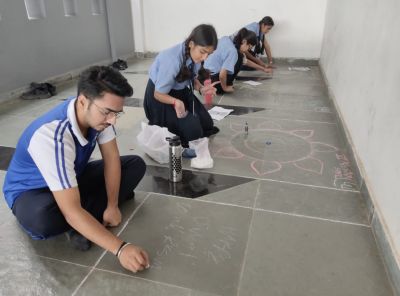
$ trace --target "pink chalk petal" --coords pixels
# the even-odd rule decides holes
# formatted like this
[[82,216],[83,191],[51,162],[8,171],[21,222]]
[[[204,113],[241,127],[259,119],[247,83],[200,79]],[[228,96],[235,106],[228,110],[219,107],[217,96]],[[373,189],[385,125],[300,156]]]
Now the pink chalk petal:
[[273,161],[266,161],[260,160],[256,160],[251,163],[251,167],[256,174],[260,176],[262,176],[276,172],[281,170],[282,166],[279,162]]
[[323,162],[320,160],[312,157],[308,157],[308,158],[303,159],[295,162],[294,165],[299,168],[303,170],[322,175],[324,166]]
[[243,154],[232,147],[226,147],[219,149],[214,155],[215,157],[220,158],[234,159],[238,159],[243,157]]
[[319,142],[311,142],[312,147],[314,152],[335,152],[339,150],[337,147],[327,144]]
[[314,130],[295,130],[291,132],[291,133],[304,139],[306,139],[312,137],[314,134]]

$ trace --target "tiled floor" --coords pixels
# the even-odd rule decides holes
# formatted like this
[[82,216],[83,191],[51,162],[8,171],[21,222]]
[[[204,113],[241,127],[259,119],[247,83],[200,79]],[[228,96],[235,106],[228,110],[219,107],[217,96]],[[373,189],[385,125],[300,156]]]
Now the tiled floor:
[[[135,274],[124,270],[113,256],[96,247],[85,253],[73,250],[68,244],[64,235],[48,241],[32,241],[20,229],[3,199],[0,200],[0,295],[185,295],[189,296],[234,295],[298,295],[312,296],[355,295],[372,296],[393,294],[369,224],[366,206],[360,194],[360,181],[353,172],[345,142],[341,138],[332,108],[318,67],[312,65],[307,72],[290,71],[287,65],[279,65],[271,79],[260,79],[261,85],[251,86],[240,80],[235,85],[235,93],[214,98],[214,103],[235,109],[232,115],[216,123],[221,131],[210,139],[210,151],[214,161],[214,167],[200,172],[190,167],[190,160],[184,160],[184,181],[181,185],[168,183],[166,166],[157,164],[138,148],[136,137],[140,130],[140,122],[145,120],[142,104],[150,58],[133,62],[123,73],[135,88],[134,97],[126,101],[125,114],[117,123],[118,141],[121,154],[140,154],[149,165],[146,177],[138,188],[135,201],[127,204],[123,209],[123,223],[112,231],[126,240],[141,246],[149,252],[151,259],[151,269]],[[25,126],[36,117],[76,92],[73,82],[60,88],[57,96],[47,100],[30,102],[20,101],[0,106],[1,135],[0,140],[0,185],[2,185],[10,154]],[[256,72],[243,72],[240,76],[256,78],[264,76]],[[248,134],[243,130],[247,121],[249,128]],[[96,150],[93,157],[100,157]]]

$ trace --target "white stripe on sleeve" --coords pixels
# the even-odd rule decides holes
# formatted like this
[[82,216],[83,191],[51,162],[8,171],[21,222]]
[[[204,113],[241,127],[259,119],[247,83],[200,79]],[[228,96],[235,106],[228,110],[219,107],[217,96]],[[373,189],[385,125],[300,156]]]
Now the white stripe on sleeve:
[[75,173],[74,166],[76,151],[74,140],[68,127],[69,121],[65,120],[63,121],[54,121],[46,124],[39,128],[33,135],[29,144],[28,151],[42,175],[51,191],[58,191],[78,186]]
[[104,144],[116,138],[116,134],[115,129],[113,126],[109,126],[100,133],[97,140],[100,145],[103,144]]

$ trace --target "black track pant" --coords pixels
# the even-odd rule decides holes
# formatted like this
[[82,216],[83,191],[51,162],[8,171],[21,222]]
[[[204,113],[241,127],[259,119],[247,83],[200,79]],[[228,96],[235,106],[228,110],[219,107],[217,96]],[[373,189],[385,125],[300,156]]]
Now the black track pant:
[[[35,239],[45,239],[62,233],[71,229],[60,210],[51,191],[46,187],[27,191],[21,194],[14,203],[12,211],[23,228]],[[82,175],[78,177],[78,185],[80,193],[81,205],[86,210],[102,224],[103,214],[107,206],[107,196],[104,177],[104,164],[103,160],[89,162]],[[119,205],[125,201],[134,197],[133,191],[145,174],[146,165],[140,156],[121,156],[121,181],[119,195]]]
[[144,103],[144,109],[150,125],[156,125],[167,128],[173,134],[180,136],[183,146],[187,146],[187,142],[204,137],[207,137],[214,133],[214,124],[212,119],[208,112],[196,96],[187,88],[180,90],[170,90],[169,95],[180,100],[184,103],[185,108],[188,112],[187,116],[183,118],[178,118],[175,110],[173,106],[159,102],[154,97],[155,84],[149,79],[146,89]]
[[[242,67],[243,63],[243,54],[238,51],[238,59],[235,65],[233,74],[228,74],[227,77],[227,86],[229,86],[233,85],[233,82],[240,71]],[[215,87],[217,90],[217,94],[223,94],[224,92],[220,83],[218,84],[216,84]],[[213,74],[211,77],[212,82],[218,81],[220,80],[219,75],[221,73],[216,73],[218,74]]]

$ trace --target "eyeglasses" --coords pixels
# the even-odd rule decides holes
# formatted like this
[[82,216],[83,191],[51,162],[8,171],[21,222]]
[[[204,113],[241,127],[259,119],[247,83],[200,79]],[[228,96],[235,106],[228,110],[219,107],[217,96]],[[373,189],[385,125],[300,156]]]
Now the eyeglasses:
[[123,111],[117,112],[106,109],[99,106],[93,101],[92,102],[98,109],[101,114],[106,118],[111,118],[115,117],[117,119],[121,117],[124,113]]

